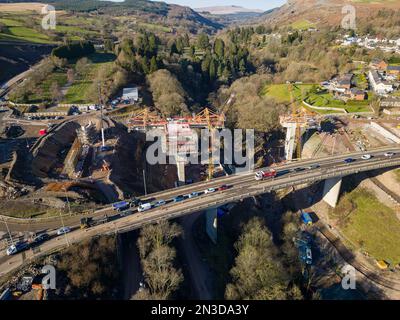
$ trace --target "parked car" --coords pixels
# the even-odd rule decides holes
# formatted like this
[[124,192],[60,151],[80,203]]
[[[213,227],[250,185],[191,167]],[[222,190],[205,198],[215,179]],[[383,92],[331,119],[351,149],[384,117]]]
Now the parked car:
[[68,227],[63,227],[57,230],[57,235],[62,235],[70,232],[72,230]]
[[320,168],[320,165],[318,164],[314,164],[309,166],[308,165],[307,169],[312,170]]
[[223,185],[219,187],[218,190],[219,191],[223,191],[228,189],[228,186],[227,185]]
[[369,154],[366,154],[361,157],[363,160],[368,160],[372,158],[373,157]]
[[207,194],[216,192],[218,190],[215,188],[209,188],[205,190],[204,193]]
[[295,172],[301,172],[305,170],[305,168],[303,167],[298,167],[293,170]]

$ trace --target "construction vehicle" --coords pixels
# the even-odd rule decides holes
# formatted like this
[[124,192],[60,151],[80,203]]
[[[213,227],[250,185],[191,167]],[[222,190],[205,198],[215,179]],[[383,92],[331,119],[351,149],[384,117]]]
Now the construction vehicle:
[[85,218],[81,218],[80,223],[80,227],[81,229],[85,229],[90,228],[93,224],[93,218],[91,217],[83,217]]
[[304,224],[308,225],[312,225],[313,223],[313,221],[309,213],[307,212],[302,211],[301,218]]
[[377,265],[381,270],[385,270],[389,268],[389,264],[383,260],[379,260],[381,261],[377,261]]

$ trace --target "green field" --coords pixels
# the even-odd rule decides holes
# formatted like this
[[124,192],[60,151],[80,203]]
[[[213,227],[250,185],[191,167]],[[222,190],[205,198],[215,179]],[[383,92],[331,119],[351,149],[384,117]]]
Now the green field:
[[315,27],[315,24],[307,20],[304,19],[296,21],[291,25],[293,29],[302,30],[306,30],[310,28]]
[[343,233],[350,243],[351,246],[366,252],[377,260],[384,260],[393,265],[400,263],[400,222],[395,213],[392,209],[386,206],[377,199],[375,195],[364,189],[357,189],[347,194],[341,198],[337,207],[330,213],[331,217],[336,218],[345,213],[347,216],[341,227]]
[[53,43],[48,36],[39,32],[34,29],[18,26],[14,26],[10,27],[7,27],[7,31],[2,33],[0,33],[0,39],[6,40],[23,41],[37,43],[42,43],[46,44]]
[[[52,43],[51,39],[47,35],[32,27],[32,21],[34,25],[39,26],[39,20],[32,16],[21,15],[6,13],[8,14],[0,14],[0,23],[4,25],[5,29],[0,34],[0,39],[4,40],[15,41],[23,41],[37,43]],[[30,22],[29,27],[27,22]]]
[[6,18],[0,18],[0,23],[3,24],[8,27],[13,26],[23,26],[23,22],[13,19],[7,18]]
[[49,33],[43,31],[42,33],[40,16],[29,13],[6,13],[0,12],[0,24],[4,25],[5,29],[0,34],[0,39],[12,41],[22,41],[47,44],[56,42],[53,37],[57,34],[59,36],[65,36],[72,40],[81,40],[90,37],[100,37],[100,29],[99,22],[94,19],[80,16],[77,17],[61,15],[57,15],[57,24],[55,30],[50,30]]
[[137,23],[138,26],[143,28],[147,30],[148,31],[159,31],[167,33],[171,33],[172,31],[173,30],[169,27],[167,27],[160,25],[148,23],[144,23],[141,22]]
[[[289,84],[272,84],[267,86],[262,90],[261,95],[262,95],[274,98],[277,102],[282,103],[290,103],[291,99],[289,91]],[[300,102],[302,101],[302,98],[304,98],[309,90],[313,87],[313,84],[297,84],[293,86],[293,98]]]

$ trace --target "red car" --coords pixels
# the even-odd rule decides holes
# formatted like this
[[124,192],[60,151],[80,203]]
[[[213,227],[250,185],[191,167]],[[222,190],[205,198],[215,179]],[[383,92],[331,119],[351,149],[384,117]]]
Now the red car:
[[227,185],[223,185],[219,187],[218,190],[219,191],[223,191],[228,189],[228,186]]

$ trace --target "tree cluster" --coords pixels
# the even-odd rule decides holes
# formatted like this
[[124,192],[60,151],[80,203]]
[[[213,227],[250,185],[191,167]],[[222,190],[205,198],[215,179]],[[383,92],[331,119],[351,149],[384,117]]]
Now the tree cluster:
[[285,269],[278,258],[278,253],[273,242],[270,234],[261,218],[252,218],[243,228],[243,232],[235,244],[235,248],[238,253],[233,267],[230,272],[233,281],[227,285],[225,295],[227,299],[275,300],[298,299],[302,299],[302,295],[298,287],[290,284],[290,278]]
[[188,114],[189,112],[186,102],[187,98],[187,94],[183,88],[181,84],[177,79],[172,73],[165,69],[161,69],[148,76],[147,80],[150,90],[152,94],[154,103],[157,109],[166,117],[176,116],[181,115]]
[[95,52],[95,50],[93,44],[89,41],[81,41],[77,43],[70,43],[66,45],[60,46],[52,50],[52,56],[54,56],[63,59],[74,59],[89,55]]
[[170,246],[171,242],[183,232],[177,224],[171,224],[165,220],[157,224],[147,226],[142,229],[137,243],[140,255],[142,268],[145,275],[146,288],[142,288],[135,294],[134,299],[143,300],[163,300],[170,299],[178,288],[183,279],[182,271],[174,266],[174,262],[176,255],[176,250]]
[[113,297],[113,293],[118,288],[119,268],[117,264],[115,237],[102,237],[93,240],[87,241],[81,244],[72,246],[65,252],[61,256],[60,260],[56,263],[57,275],[57,287],[56,295],[63,298],[80,299],[98,299],[100,298],[109,299]]

